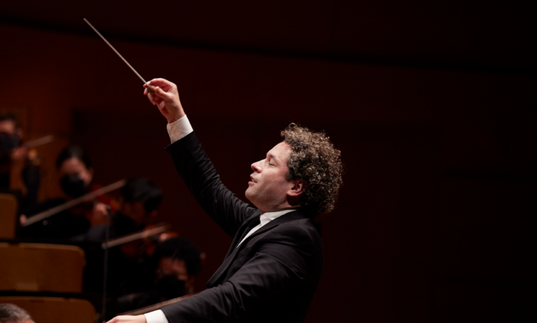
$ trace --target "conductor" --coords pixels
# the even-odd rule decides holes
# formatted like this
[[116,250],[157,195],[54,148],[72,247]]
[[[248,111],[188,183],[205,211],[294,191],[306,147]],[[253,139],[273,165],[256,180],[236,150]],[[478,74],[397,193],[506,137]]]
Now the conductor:
[[342,183],[342,166],[339,150],[335,149],[327,136],[293,124],[281,132],[283,140],[266,153],[266,158],[251,164],[252,172],[245,195],[253,206],[239,199],[223,185],[213,165],[203,149],[182,107],[176,85],[164,79],[154,79],[147,83],[156,87],[154,93],[143,92],[168,121],[167,129],[172,143],[166,149],[172,158],[178,172],[193,195],[206,212],[233,240],[224,262],[207,282],[207,289],[189,298],[142,315],[114,317],[109,323],[133,322],[146,323],[220,322],[290,323],[303,322],[320,279],[323,265],[323,248],[319,223],[313,218],[333,210],[339,189]]

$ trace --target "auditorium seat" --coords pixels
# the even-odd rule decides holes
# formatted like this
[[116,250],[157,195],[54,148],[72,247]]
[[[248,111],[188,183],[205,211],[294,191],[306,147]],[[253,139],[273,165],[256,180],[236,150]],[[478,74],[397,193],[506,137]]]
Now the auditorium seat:
[[34,322],[39,323],[94,323],[96,320],[96,315],[94,307],[89,301],[80,299],[53,297],[39,297],[17,296],[0,296],[0,303],[12,303],[26,310],[31,316]]
[[18,202],[16,197],[12,194],[0,193],[0,239],[14,239],[15,237],[16,224],[18,207]]
[[42,244],[38,243],[0,243],[0,290],[7,291],[55,292],[76,293],[82,292],[82,287],[83,269],[85,265],[85,257],[84,252],[80,247],[67,245]]

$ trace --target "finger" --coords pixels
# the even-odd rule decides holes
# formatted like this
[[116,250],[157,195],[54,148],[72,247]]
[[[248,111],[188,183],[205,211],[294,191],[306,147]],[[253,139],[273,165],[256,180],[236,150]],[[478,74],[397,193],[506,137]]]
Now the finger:
[[157,105],[156,104],[153,94],[149,93],[148,92],[147,96],[150,101],[153,105]]
[[170,94],[162,89],[162,88],[157,86],[155,89],[154,93],[150,93],[149,95],[153,94],[152,95],[152,97],[156,105],[160,104],[162,102],[170,102],[171,98]]
[[164,100],[168,100],[169,93],[164,90],[160,87],[159,86],[155,86],[154,91],[153,93],[149,93],[153,95],[155,101],[157,101],[160,99]]
[[156,86],[155,89],[155,94],[157,94],[157,96],[168,102],[172,100],[174,94],[170,92],[165,91],[165,90],[158,86]]
[[153,79],[146,83],[149,85],[156,86],[169,86],[169,81],[168,81],[164,79],[158,78],[154,78],[156,79]]
[[157,86],[161,87],[164,91],[169,91],[175,87],[175,84],[165,79],[160,78],[156,78],[148,82],[148,84],[153,86]]
[[171,82],[163,78],[154,78],[148,82],[147,83],[151,85],[155,85],[167,84],[171,84]]

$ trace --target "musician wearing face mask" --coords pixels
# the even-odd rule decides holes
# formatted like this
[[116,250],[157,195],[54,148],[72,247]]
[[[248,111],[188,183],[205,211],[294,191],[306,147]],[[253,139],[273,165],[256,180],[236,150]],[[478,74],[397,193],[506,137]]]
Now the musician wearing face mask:
[[[78,235],[86,233],[93,226],[102,224],[106,222],[107,208],[111,204],[115,209],[118,205],[109,197],[104,195],[99,197],[94,201],[83,203],[45,219],[30,225],[21,230],[21,236],[27,238],[31,238],[59,240],[68,240]],[[31,216],[60,205],[84,195],[98,188],[93,182],[93,175],[94,171],[88,156],[84,150],[78,146],[74,145],[66,148],[59,154],[56,162],[56,166],[60,185],[64,195],[63,197],[48,200],[41,203],[35,207],[28,209],[25,213],[30,219]]]
[[13,193],[21,198],[21,210],[36,203],[40,184],[39,160],[36,151],[22,146],[22,129],[15,114],[11,113],[0,113],[0,192],[4,192]]

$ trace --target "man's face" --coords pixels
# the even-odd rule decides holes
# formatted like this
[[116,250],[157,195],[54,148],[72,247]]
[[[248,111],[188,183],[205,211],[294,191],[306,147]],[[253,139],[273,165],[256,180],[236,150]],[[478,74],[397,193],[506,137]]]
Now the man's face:
[[281,142],[268,152],[265,159],[259,161],[252,164],[251,167],[254,172],[251,174],[247,189],[245,193],[246,197],[258,208],[263,212],[267,212],[280,210],[282,206],[286,204],[287,200],[287,193],[294,184],[286,180],[286,175],[289,170],[287,165],[287,161],[292,150],[290,146],[285,142]]

